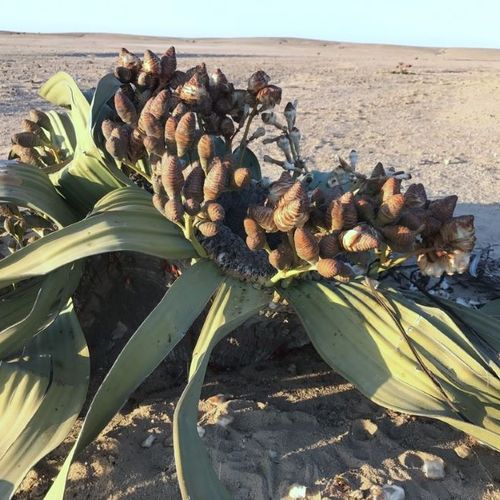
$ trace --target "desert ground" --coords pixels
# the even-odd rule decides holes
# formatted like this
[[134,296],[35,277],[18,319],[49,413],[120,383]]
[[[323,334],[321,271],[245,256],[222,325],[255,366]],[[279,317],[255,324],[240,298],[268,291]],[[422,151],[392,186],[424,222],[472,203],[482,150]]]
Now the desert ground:
[[[335,167],[338,155],[347,156],[351,148],[358,151],[360,172],[369,172],[376,162],[409,172],[416,182],[424,182],[430,196],[459,195],[458,213],[475,215],[479,248],[491,245],[496,256],[500,257],[500,50],[424,48],[352,44],[290,39],[182,39],[86,34],[46,35],[0,33],[0,158],[7,158],[11,137],[31,107],[48,108],[36,92],[53,73],[64,70],[73,76],[83,90],[93,87],[99,78],[112,69],[120,46],[140,54],[147,48],[161,53],[171,45],[175,45],[181,70],[205,61],[210,71],[220,67],[237,86],[244,86],[250,73],[263,68],[283,90],[283,101],[299,99],[298,125],[303,135],[303,153],[310,167],[325,170]],[[234,371],[211,370],[207,379],[200,408],[200,424],[216,470],[236,499],[286,499],[294,483],[306,487],[307,499],[362,498],[384,498],[377,489],[391,484],[401,486],[409,499],[500,499],[500,462],[497,455],[443,424],[386,411],[371,403],[325,365],[308,345]],[[67,499],[133,499],[180,498],[176,480],[171,437],[173,411],[184,377],[171,374],[162,364],[71,470]],[[28,475],[16,497],[42,498],[75,434]],[[445,477],[438,480],[426,478],[421,465],[430,457],[445,462]],[[395,71],[399,62],[411,65],[407,75]],[[140,446],[150,434],[156,438],[150,447]],[[225,415],[231,416],[229,425],[220,425]]]

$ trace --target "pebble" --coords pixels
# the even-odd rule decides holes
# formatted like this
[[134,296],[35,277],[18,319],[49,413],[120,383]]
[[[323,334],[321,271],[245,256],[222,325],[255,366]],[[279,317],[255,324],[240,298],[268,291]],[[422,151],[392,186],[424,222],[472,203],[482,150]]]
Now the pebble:
[[206,431],[202,426],[198,425],[197,426],[197,431],[200,438],[203,438],[206,432]]
[[270,460],[274,463],[279,463],[280,461],[279,457],[277,452],[273,450],[269,450],[268,453]]
[[444,465],[444,461],[438,457],[424,460],[423,467],[422,465],[422,470],[426,478],[435,480],[442,479],[445,477]]
[[385,485],[383,488],[384,496],[385,496],[384,500],[404,500],[405,498],[405,492],[403,488],[399,486],[395,485]]
[[454,450],[457,456],[463,459],[468,459],[471,453],[471,450],[467,445],[463,444],[454,448]]
[[297,368],[295,364],[293,363],[291,363],[287,368],[287,372],[292,375],[296,375],[297,373]]
[[156,436],[152,434],[150,434],[145,440],[141,443],[141,447],[144,448],[150,448],[153,444],[156,439]]
[[463,306],[467,307],[471,307],[470,306],[469,302],[465,299],[461,297],[457,297],[456,299],[456,303]]
[[289,490],[288,495],[290,499],[303,499],[306,497],[307,491],[307,487],[305,486],[294,483],[295,484],[292,484]]

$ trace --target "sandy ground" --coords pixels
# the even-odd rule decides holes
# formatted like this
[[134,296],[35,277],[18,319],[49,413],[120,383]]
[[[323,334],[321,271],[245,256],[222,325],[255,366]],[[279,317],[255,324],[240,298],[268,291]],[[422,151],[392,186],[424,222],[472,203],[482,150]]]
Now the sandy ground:
[[[416,181],[424,181],[432,197],[456,193],[459,197],[459,212],[476,215],[479,245],[500,244],[500,171],[498,165],[500,153],[500,52],[492,50],[440,49],[358,45],[286,39],[239,40],[187,40],[101,35],[29,35],[0,33],[0,159],[7,155],[11,135],[31,107],[46,107],[36,93],[43,82],[55,72],[63,69],[74,76],[83,89],[92,87],[100,76],[110,70],[121,45],[139,53],[147,48],[161,52],[173,43],[177,48],[181,70],[205,60],[210,70],[219,67],[240,86],[255,69],[263,68],[284,91],[284,100],[299,99],[298,125],[304,135],[304,153],[311,167],[325,170],[335,165],[336,154],[346,155],[354,147],[359,153],[361,171],[368,171],[378,161],[410,172]],[[400,415],[377,408],[335,374],[331,373],[310,348],[248,367],[237,373],[210,373],[200,408],[200,422],[206,431],[205,438],[220,477],[237,499],[285,498],[292,482],[307,486],[309,498],[374,498],[374,487],[392,483],[403,487],[409,499],[499,498],[500,469],[498,456],[442,424]],[[174,404],[179,395],[179,381],[159,372],[146,384],[72,469],[68,498],[179,498],[170,435]],[[18,498],[40,498],[68,448],[68,442],[26,478]],[[435,481],[425,478],[421,466],[429,454],[445,461],[445,479]],[[391,73],[400,61],[413,65],[409,75]],[[151,433],[158,437],[150,448],[141,448],[142,441]],[[453,448],[465,444],[471,454],[461,459]],[[227,401],[215,403],[205,399],[219,393],[228,395]],[[225,428],[217,424],[225,413],[235,419]]]

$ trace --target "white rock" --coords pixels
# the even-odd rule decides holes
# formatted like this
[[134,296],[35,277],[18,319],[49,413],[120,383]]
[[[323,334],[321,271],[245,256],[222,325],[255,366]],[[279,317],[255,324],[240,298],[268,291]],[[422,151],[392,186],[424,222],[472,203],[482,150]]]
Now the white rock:
[[438,457],[424,460],[423,467],[422,465],[422,470],[427,478],[435,480],[439,479],[443,479],[445,477],[444,466],[444,461]]
[[203,438],[206,432],[206,431],[202,426],[198,425],[197,426],[197,431],[200,438]]
[[449,290],[450,286],[447,280],[446,279],[442,279],[444,280],[441,282],[440,288],[443,290]]
[[469,302],[465,299],[461,297],[457,297],[456,299],[456,303],[460,305],[467,306],[465,307],[470,307],[470,306]]
[[405,498],[405,492],[403,488],[399,486],[395,485],[386,485],[383,487],[384,497],[385,495],[385,500],[404,500]]
[[463,444],[454,448],[454,450],[457,456],[463,459],[465,459],[469,457],[471,453],[471,450],[467,445]]
[[156,436],[152,434],[151,434],[141,443],[141,447],[144,448],[150,448],[153,444],[156,439]]
[[292,484],[289,490],[288,495],[290,499],[302,499],[306,497],[307,487],[302,485],[296,484]]
[[235,418],[229,415],[223,415],[225,416],[220,416],[217,421],[217,425],[218,425],[221,427],[225,428],[233,422],[234,419]]

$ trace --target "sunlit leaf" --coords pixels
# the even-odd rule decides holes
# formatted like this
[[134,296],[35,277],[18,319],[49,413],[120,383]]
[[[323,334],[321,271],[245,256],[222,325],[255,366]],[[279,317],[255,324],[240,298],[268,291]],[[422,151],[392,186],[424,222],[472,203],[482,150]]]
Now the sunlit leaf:
[[39,93],[41,97],[55,105],[68,108],[78,141],[78,147],[84,151],[92,149],[95,147],[87,130],[87,121],[89,116],[90,108],[88,101],[82,93],[71,76],[64,72],[58,72],[49,79],[42,87]]
[[63,498],[68,471],[76,455],[99,434],[127,400],[129,396],[169,353],[182,338],[193,322],[203,309],[222,279],[214,265],[207,261],[203,261],[186,270],[174,283],[162,300],[140,326],[122,350],[93,399],[78,438],[46,498],[52,500]]
[[[178,227],[159,214],[152,205],[136,206],[135,209],[125,201],[121,208],[95,214],[88,218],[70,225],[32,243],[0,261],[0,288],[11,283],[38,276],[47,274],[65,265],[86,257],[108,252],[121,251],[133,251],[170,259],[184,259],[198,256],[191,245],[183,236]],[[137,188],[126,188],[123,192],[119,190],[118,195],[127,197],[126,190],[130,189],[131,200],[137,200]]]
[[[444,333],[427,319],[425,313],[416,303],[392,297],[388,300],[379,292],[381,299],[365,286],[354,284],[335,287],[320,283],[303,282],[282,292],[299,315],[313,344],[325,361],[347,379],[354,383],[361,392],[378,404],[395,410],[439,419],[467,432],[496,449],[500,449],[500,384],[498,378],[488,365],[475,359],[453,340],[452,331]],[[398,322],[407,333],[409,341],[423,362],[422,366],[416,358],[400,328]],[[432,379],[423,367],[432,374]],[[382,306],[380,300],[389,308]]]
[[36,337],[26,350],[23,357],[10,363],[0,362],[0,427],[0,498],[10,498],[30,468],[44,456],[58,446],[70,431],[84,403],[88,385],[90,363],[85,339],[71,305],[69,305],[48,329]]
[[267,305],[270,299],[266,292],[248,286],[228,277],[220,287],[214,299],[194,351],[190,370],[189,381],[177,405],[174,416],[174,450],[178,479],[183,499],[231,499],[230,495],[221,483],[212,467],[207,451],[197,432],[198,404],[205,374],[211,352],[217,343],[241,324]]
[[54,221],[61,227],[67,225],[76,220],[75,215],[58,193],[50,181],[48,176],[39,169],[33,166],[24,164],[16,161],[0,161],[0,202],[9,203],[29,208],[47,216]]

